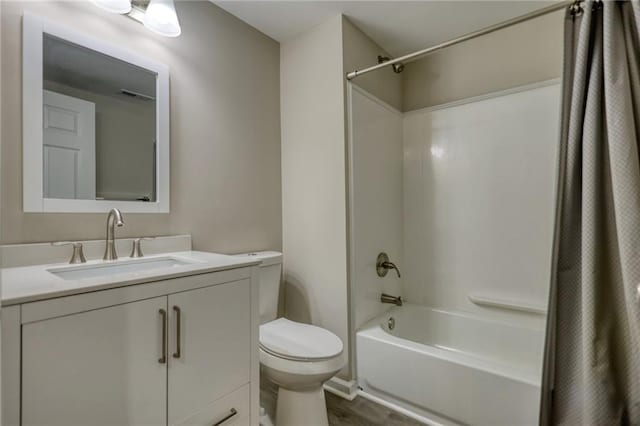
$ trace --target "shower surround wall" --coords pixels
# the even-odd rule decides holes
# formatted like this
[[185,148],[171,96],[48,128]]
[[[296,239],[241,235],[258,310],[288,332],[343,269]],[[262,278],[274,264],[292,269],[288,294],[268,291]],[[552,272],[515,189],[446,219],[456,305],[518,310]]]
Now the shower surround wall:
[[402,113],[354,85],[350,85],[349,98],[351,115],[349,125],[351,130],[349,147],[350,169],[350,249],[352,296],[356,302],[352,313],[355,330],[359,329],[365,322],[387,310],[389,306],[380,302],[380,294],[385,293],[396,296],[401,295],[401,280],[392,269],[385,277],[379,277],[376,272],[376,258],[380,252],[386,252],[403,274],[403,194]]
[[[441,108],[428,109],[405,114],[404,123],[404,295],[410,302],[446,310],[471,312],[486,318],[543,327],[549,285],[553,226],[560,85],[555,81],[521,91],[503,93]],[[508,309],[483,306],[472,302],[471,297],[512,306]],[[524,309],[536,309],[538,314]]]
[[[402,113],[355,85],[350,89],[349,157],[350,179],[350,245],[352,312],[355,330],[390,307],[379,301],[381,293],[401,295],[407,302],[449,311],[473,313],[483,317],[539,328],[544,325],[550,267],[558,122],[559,86],[557,79],[440,107]],[[375,268],[376,255],[385,250],[403,273],[401,280],[391,271],[384,279],[377,276]],[[512,306],[508,309],[474,303],[471,298]]]
[[[518,155],[517,149],[542,149],[539,140],[530,140],[531,147],[523,146],[524,139],[515,138],[501,145],[497,140],[483,148],[475,144],[473,135],[466,146],[460,145],[448,150],[442,139],[455,136],[445,123],[436,131],[434,121],[440,114],[419,109],[427,108],[559,78],[562,70],[562,46],[564,11],[559,11],[438,51],[406,66],[403,82],[404,140],[405,242],[403,259],[406,272],[403,287],[403,296],[418,303],[443,309],[468,311],[487,317],[538,325],[543,320],[543,316],[477,306],[469,301],[468,295],[472,293],[494,297],[498,294],[535,305],[546,305],[549,270],[539,260],[537,269],[523,258],[528,253],[537,253],[538,259],[542,256],[541,241],[547,241],[552,228],[547,209],[543,221],[532,213],[543,208],[533,201],[549,202],[542,190],[548,182],[532,182],[529,195],[512,180],[519,178],[522,184],[526,179],[521,170],[531,166],[532,157],[522,157],[527,150]],[[524,246],[528,238],[536,247],[521,252],[518,260],[524,263],[518,274],[505,261],[513,250]],[[555,162],[537,165],[546,169],[542,179],[548,179],[555,174]],[[517,224],[509,219],[519,214],[518,207],[533,204],[531,212],[523,208]],[[558,119],[557,107],[549,111],[549,120]],[[475,252],[464,259],[460,256],[474,246]],[[511,196],[523,202],[513,204],[507,201]],[[538,235],[532,228],[533,223],[542,229]],[[435,139],[440,139],[439,145],[428,147]],[[423,197],[427,204],[419,204],[417,197]],[[484,266],[478,259],[494,263]],[[415,185],[423,185],[421,193]],[[557,133],[548,135],[557,140]],[[445,237],[445,230],[454,233]],[[441,238],[436,245],[432,238]],[[423,245],[416,243],[422,237]],[[452,246],[456,237],[458,246]],[[429,255],[439,255],[437,260]]]

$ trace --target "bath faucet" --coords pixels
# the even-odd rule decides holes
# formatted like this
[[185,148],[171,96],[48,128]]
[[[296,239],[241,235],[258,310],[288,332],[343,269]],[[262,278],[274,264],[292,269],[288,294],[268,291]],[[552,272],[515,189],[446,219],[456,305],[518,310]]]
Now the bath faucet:
[[397,306],[402,306],[403,302],[401,296],[397,296],[397,297],[382,293],[380,299],[381,302],[384,303],[394,304]]
[[379,277],[383,277],[387,275],[388,270],[392,269],[396,271],[398,278],[402,277],[398,268],[394,263],[389,261],[389,256],[383,252],[378,255],[376,263],[376,270]]
[[115,247],[115,226],[122,227],[124,224],[120,210],[116,208],[114,208],[109,211],[107,218],[106,245],[103,260],[115,260],[118,258],[117,253]]

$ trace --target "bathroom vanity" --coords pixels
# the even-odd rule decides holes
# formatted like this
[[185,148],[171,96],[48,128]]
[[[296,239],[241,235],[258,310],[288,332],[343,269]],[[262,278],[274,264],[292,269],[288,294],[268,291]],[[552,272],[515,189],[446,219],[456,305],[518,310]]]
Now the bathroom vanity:
[[116,426],[127,425],[257,425],[259,415],[258,276],[256,259],[191,251],[191,236],[164,237],[142,243],[142,239],[115,239],[115,228],[124,225],[121,213],[166,213],[170,212],[169,67],[154,59],[25,11],[22,20],[23,116],[30,118],[23,121],[23,211],[35,213],[107,213],[107,240],[0,246],[2,297],[2,425]]
[[[126,258],[114,261],[90,261],[79,266],[56,262],[32,264],[39,259],[47,258],[50,247],[40,244],[1,247],[5,263],[2,271],[2,385],[3,425],[187,425],[258,425],[259,405],[258,315],[258,261],[249,258],[190,251],[190,236],[161,238],[149,243],[152,254],[140,259]],[[100,251],[105,242],[84,242],[89,255]],[[130,240],[117,240],[117,245],[129,248]],[[55,248],[58,257],[64,248]]]

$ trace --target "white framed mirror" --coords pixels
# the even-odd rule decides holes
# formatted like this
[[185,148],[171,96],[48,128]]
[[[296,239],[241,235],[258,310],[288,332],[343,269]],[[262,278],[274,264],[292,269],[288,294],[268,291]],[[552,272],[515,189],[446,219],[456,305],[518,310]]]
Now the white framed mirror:
[[169,71],[167,66],[114,45],[88,36],[26,12],[23,18],[23,208],[25,212],[106,212],[113,208],[136,213],[169,213],[170,187]]

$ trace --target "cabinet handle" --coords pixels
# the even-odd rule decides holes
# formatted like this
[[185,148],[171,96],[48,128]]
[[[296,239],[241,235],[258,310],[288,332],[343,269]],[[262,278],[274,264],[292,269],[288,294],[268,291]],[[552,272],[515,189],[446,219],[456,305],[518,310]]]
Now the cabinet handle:
[[176,315],[176,350],[173,354],[174,359],[175,358],[180,358],[181,356],[181,311],[179,307],[177,306],[173,306],[173,309]]
[[159,309],[159,313],[161,317],[162,323],[162,356],[157,360],[161,364],[166,364],[167,360],[167,313],[165,309]]
[[238,414],[237,410],[235,408],[231,408],[230,413],[222,419],[211,425],[214,426],[219,426]]

